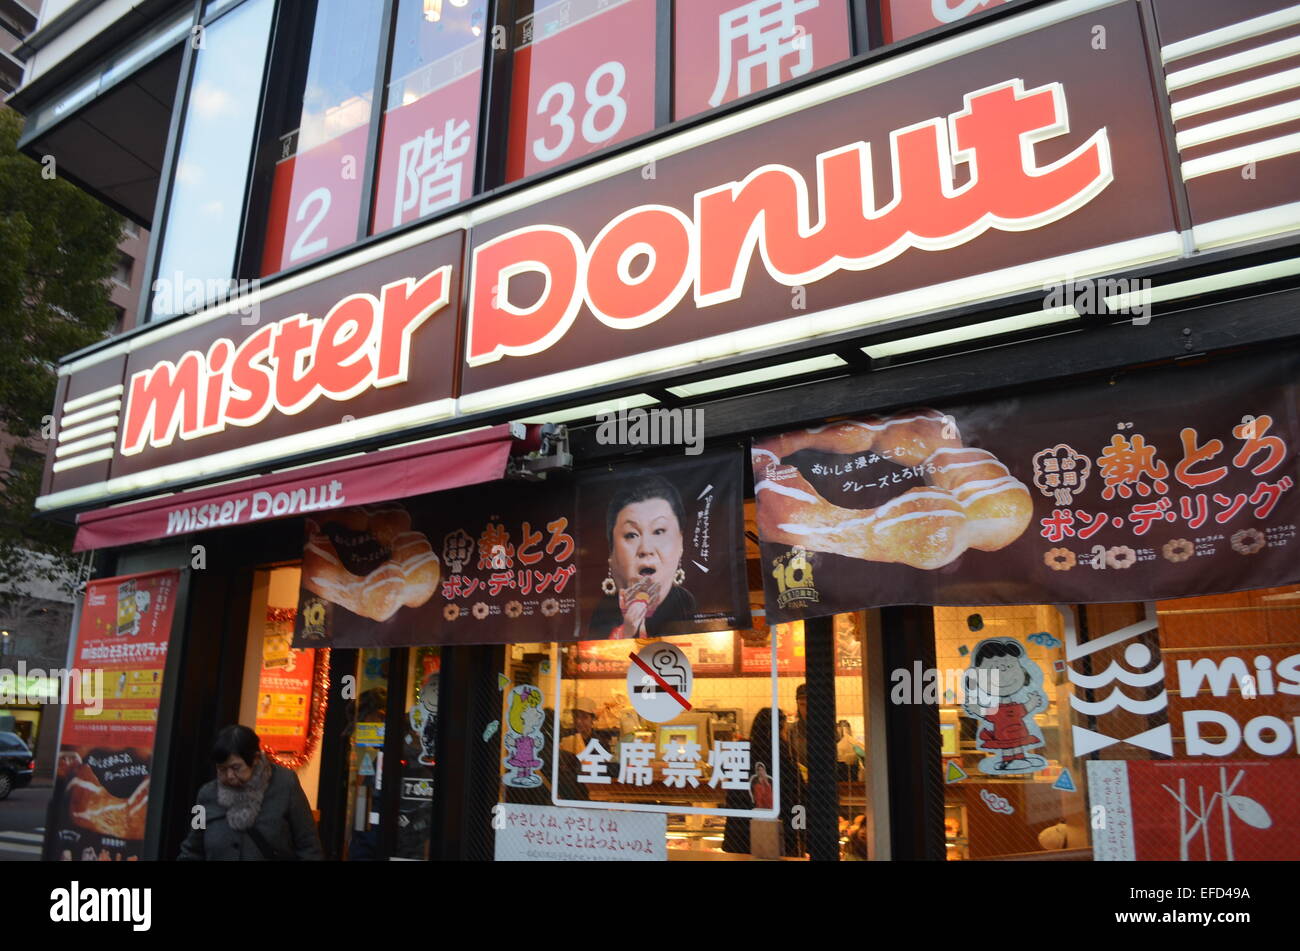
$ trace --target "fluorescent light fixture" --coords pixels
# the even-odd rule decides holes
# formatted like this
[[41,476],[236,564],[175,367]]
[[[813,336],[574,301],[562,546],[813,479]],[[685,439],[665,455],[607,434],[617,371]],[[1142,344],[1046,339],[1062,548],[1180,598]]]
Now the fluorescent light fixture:
[[124,391],[124,387],[121,383],[66,401],[63,406],[64,413],[69,413],[83,407],[121,395]]
[[1185,181],[1208,174],[1237,169],[1254,162],[1263,161],[1300,152],[1300,132],[1233,149],[1188,161],[1182,162],[1182,176]]
[[1230,118],[1208,123],[1178,132],[1176,136],[1177,146],[1180,151],[1210,142],[1300,119],[1300,99],[1254,111]]
[[995,336],[1076,319],[1081,317],[1072,305],[1032,313],[1001,318],[972,325],[924,334],[899,340],[876,344],[861,348],[863,352],[874,359],[887,357]]
[[1107,296],[1105,300],[1109,310],[1125,310],[1137,303],[1157,303],[1275,279],[1300,275],[1300,258],[1296,258],[1222,273],[1152,288],[1148,290]]
[[560,423],[583,419],[592,418],[598,415],[612,413],[654,404],[658,402],[655,398],[647,394],[637,394],[628,397],[559,410],[551,411],[516,421],[526,424]]
[[668,391],[679,398],[696,397],[720,391],[753,384],[783,379],[820,370],[847,366],[843,359],[833,354],[822,356],[775,366],[757,369],[677,386],[668,387]]
[[1291,37],[1181,70],[1169,72],[1166,77],[1167,87],[1170,91],[1271,63],[1300,54],[1300,37]]
[[1166,63],[1221,47],[1283,28],[1300,22],[1300,4],[1214,30],[1162,47],[1162,60]]
[[1300,69],[1290,69],[1200,95],[1172,102],[1170,109],[1173,119],[1177,121],[1199,114],[1223,108],[1279,92],[1285,92],[1300,84]]

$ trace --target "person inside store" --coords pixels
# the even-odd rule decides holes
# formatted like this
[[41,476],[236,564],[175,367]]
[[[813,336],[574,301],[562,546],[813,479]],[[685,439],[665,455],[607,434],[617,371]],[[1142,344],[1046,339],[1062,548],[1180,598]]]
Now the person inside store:
[[837,774],[840,781],[857,781],[861,761],[865,754],[860,742],[853,734],[852,726],[848,720],[842,718],[838,724],[837,763]]
[[197,803],[205,817],[204,828],[192,829],[182,845],[178,861],[319,861],[324,857],[309,804],[295,773],[271,761],[261,748],[259,736],[249,727],[233,724],[219,730],[210,754],[216,769],[216,778],[199,789]]
[[[794,759],[794,755],[786,736],[786,715],[777,708],[779,780],[779,818],[774,820],[754,819],[738,816],[728,816],[725,823],[722,851],[734,853],[750,853],[754,852],[753,823],[779,823],[780,831],[779,837],[781,856],[798,856],[803,854],[801,838],[793,820],[794,808],[804,803],[804,785]],[[770,807],[774,797],[771,789],[773,709],[764,707],[755,714],[749,734],[751,765],[750,790],[727,790],[724,805],[726,809],[753,810]]]
[[678,491],[668,480],[654,474],[629,479],[611,498],[606,515],[606,530],[609,549],[608,575],[602,584],[603,597],[598,603],[587,626],[590,638],[632,638],[670,633],[669,624],[691,618],[698,611],[693,595],[683,585],[685,577],[683,566],[685,511]]
[[595,700],[589,697],[580,697],[575,700],[570,712],[573,719],[574,732],[564,738],[561,742],[561,749],[576,756],[583,752],[594,735],[594,731],[598,710]]
[[807,689],[806,683],[800,683],[796,690],[796,706],[798,717],[788,728],[788,738],[796,762],[806,773],[807,765],[807,734],[808,712]]

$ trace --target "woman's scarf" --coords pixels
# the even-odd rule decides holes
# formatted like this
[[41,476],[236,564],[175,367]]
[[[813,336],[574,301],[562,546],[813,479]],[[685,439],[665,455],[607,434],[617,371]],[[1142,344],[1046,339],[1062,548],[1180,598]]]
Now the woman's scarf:
[[218,803],[227,809],[227,821],[231,828],[237,831],[245,831],[253,826],[260,812],[264,796],[269,784],[271,769],[265,756],[260,756],[253,768],[253,772],[249,781],[241,787],[233,788],[217,782],[217,795]]

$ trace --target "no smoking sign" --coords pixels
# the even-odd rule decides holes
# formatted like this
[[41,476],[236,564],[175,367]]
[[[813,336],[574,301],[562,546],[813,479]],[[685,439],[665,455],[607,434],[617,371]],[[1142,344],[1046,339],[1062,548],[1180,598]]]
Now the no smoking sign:
[[689,700],[693,687],[693,674],[690,662],[680,649],[669,643],[659,642],[647,646],[637,653],[629,654],[630,663],[627,678],[627,692],[637,713],[650,722],[663,723],[674,719],[682,713],[691,709]]

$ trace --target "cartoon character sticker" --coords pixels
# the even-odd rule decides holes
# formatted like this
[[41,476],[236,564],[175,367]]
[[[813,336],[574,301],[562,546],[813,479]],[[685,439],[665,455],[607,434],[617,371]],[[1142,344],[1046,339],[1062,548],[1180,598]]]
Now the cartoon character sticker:
[[410,710],[408,720],[413,731],[420,739],[421,751],[418,758],[419,764],[432,767],[435,763],[436,736],[438,707],[438,696],[440,673],[435,671],[426,677],[419,692],[418,701]]
[[542,776],[535,771],[544,766],[539,756],[545,743],[541,730],[545,716],[542,706],[543,694],[540,688],[529,684],[521,684],[512,689],[507,698],[506,728],[503,740],[508,754],[504,764],[509,768],[501,781],[507,786],[517,788],[533,788],[542,784]]
[[1046,759],[1029,751],[1046,745],[1041,730],[1033,718],[1036,713],[1046,710],[1048,705],[1043,688],[1043,675],[1039,667],[1028,657],[1025,647],[1013,638],[995,637],[980,641],[971,655],[971,664],[964,676],[964,711],[978,721],[976,748],[988,754],[979,764],[980,772],[990,775],[1023,774],[1037,771],[1047,767]]

